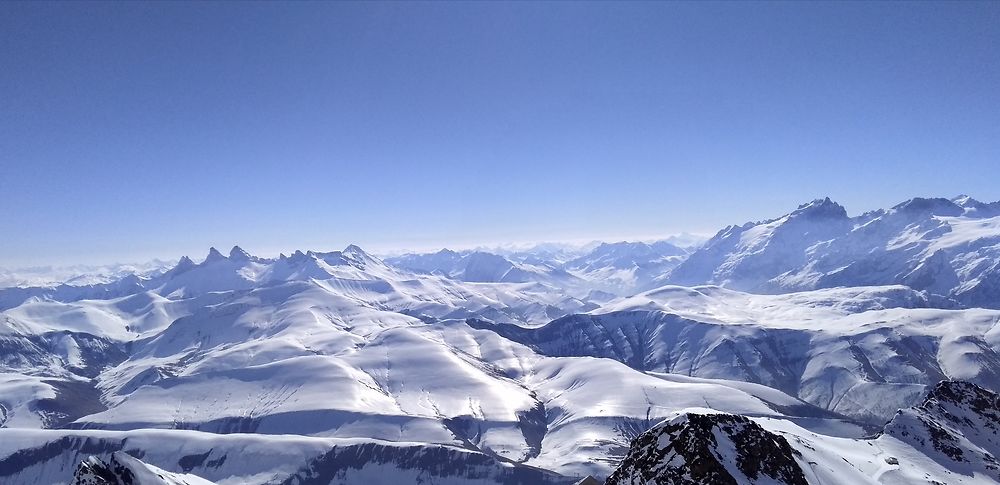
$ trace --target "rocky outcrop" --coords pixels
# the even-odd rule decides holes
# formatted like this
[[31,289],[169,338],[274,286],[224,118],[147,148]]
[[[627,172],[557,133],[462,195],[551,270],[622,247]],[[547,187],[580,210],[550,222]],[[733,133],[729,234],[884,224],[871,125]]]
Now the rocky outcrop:
[[1000,463],[997,458],[1000,453],[1000,395],[969,382],[957,381],[943,381],[935,386],[920,405],[899,411],[886,426],[883,433],[911,445],[947,468],[981,473],[1000,482]]
[[670,485],[773,483],[804,485],[808,482],[795,459],[796,452],[783,437],[765,430],[754,422],[743,416],[724,414],[697,414],[689,413],[659,424],[635,439],[620,466],[606,481],[606,485],[644,485],[649,484]]
[[192,475],[170,473],[145,463],[122,452],[114,452],[106,462],[95,456],[91,456],[81,462],[76,468],[72,485],[213,485],[211,482]]

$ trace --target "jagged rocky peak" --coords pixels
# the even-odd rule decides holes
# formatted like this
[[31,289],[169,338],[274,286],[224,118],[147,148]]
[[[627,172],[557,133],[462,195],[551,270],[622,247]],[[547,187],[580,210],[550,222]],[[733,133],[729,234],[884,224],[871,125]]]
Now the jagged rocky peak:
[[186,256],[182,256],[178,261],[178,263],[171,269],[166,273],[170,275],[176,275],[188,271],[197,266],[190,257]]
[[964,381],[942,381],[930,391],[922,406],[927,407],[948,404],[960,407],[996,421],[1000,426],[1000,395],[970,382]]
[[225,256],[214,247],[211,247],[206,258],[205,259],[203,264],[207,264],[212,263],[218,261],[227,260],[226,256]]
[[695,485],[708,483],[726,485],[761,483],[804,485],[808,483],[794,456],[798,454],[788,443],[784,437],[768,431],[744,416],[728,414],[703,414],[687,413],[658,424],[635,439],[621,464],[606,481],[606,485],[673,484]]
[[252,260],[253,258],[250,254],[241,248],[237,245],[234,245],[229,254],[229,259],[233,261],[242,262],[246,262]]
[[72,485],[213,485],[209,481],[193,475],[170,473],[145,463],[122,452],[114,452],[107,462],[95,456],[91,456],[81,462],[77,467],[74,474]]
[[810,202],[800,205],[797,209],[790,213],[790,217],[827,218],[846,219],[848,216],[845,208],[828,197],[821,199],[816,199]]
[[300,250],[296,250],[289,255],[280,252],[276,261],[284,265],[298,265],[303,264],[307,259],[316,259],[310,252],[309,254],[305,253]]
[[131,473],[128,474],[127,481],[124,481],[120,475],[116,473],[112,465],[104,462],[95,456],[90,456],[78,465],[74,474],[73,485],[116,485],[124,483],[132,483],[132,478]]
[[882,433],[907,443],[940,461],[949,460],[988,475],[1000,482],[1000,464],[996,457],[1000,455],[1000,395],[970,382],[960,381],[942,381],[932,389],[922,403],[911,408],[900,410],[884,428]]

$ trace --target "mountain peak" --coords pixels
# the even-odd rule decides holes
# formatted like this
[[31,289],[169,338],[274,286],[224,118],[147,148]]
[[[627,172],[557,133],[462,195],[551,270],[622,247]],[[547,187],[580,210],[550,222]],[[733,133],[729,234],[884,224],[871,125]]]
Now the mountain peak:
[[341,253],[341,254],[354,261],[354,265],[359,265],[362,269],[371,264],[378,265],[384,265],[384,263],[379,259],[369,254],[357,245],[351,244],[346,247]]
[[368,258],[370,257],[363,249],[356,245],[350,243],[342,252],[343,254],[356,256],[361,257]]
[[943,198],[929,198],[917,197],[908,200],[893,207],[896,212],[915,214],[940,215],[943,216],[954,216],[961,215],[964,211],[963,207],[957,204],[955,201]]
[[965,194],[961,194],[949,200],[957,205],[964,207],[973,207],[981,204],[981,202]]
[[225,256],[214,247],[211,247],[205,260],[204,263],[209,263],[222,260],[227,259]]
[[174,267],[170,269],[163,274],[165,276],[172,277],[188,271],[196,267],[197,265],[190,257],[186,256],[182,256]]
[[248,253],[237,245],[234,245],[229,254],[229,259],[242,262],[249,261],[253,258]]
[[813,217],[847,218],[847,213],[845,208],[839,204],[833,201],[828,197],[817,199],[801,205],[789,215],[794,217],[798,216]]

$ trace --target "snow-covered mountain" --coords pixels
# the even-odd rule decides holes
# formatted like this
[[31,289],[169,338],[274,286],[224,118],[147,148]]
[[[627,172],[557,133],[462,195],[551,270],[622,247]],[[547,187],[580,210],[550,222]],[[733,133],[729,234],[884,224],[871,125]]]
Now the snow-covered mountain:
[[666,241],[658,241],[650,243],[621,241],[616,243],[599,243],[575,250],[561,246],[541,245],[503,255],[479,250],[459,252],[444,249],[435,253],[408,254],[387,258],[387,263],[403,270],[440,275],[465,282],[538,282],[555,286],[579,296],[595,291],[625,296],[650,288],[654,281],[679,264],[686,258],[689,251]]
[[915,404],[929,387],[943,379],[971,380],[992,389],[1000,389],[1000,342],[995,338],[1000,311],[983,309],[931,309],[927,295],[902,286],[827,289],[779,295],[755,295],[713,286],[691,287],[670,286],[615,301],[590,312],[562,317],[540,327],[524,328],[470,322],[474,327],[488,328],[550,356],[590,356],[614,359],[639,370],[759,383],[795,396],[816,406],[871,424],[881,424],[899,408]]
[[616,243],[603,243],[587,253],[565,263],[562,267],[567,271],[589,282],[596,289],[622,295],[630,295],[639,290],[649,289],[655,280],[681,263],[687,257],[688,251],[665,241],[650,243],[621,241]]
[[440,275],[460,281],[478,283],[524,283],[535,282],[573,289],[582,287],[584,282],[577,277],[563,270],[554,262],[541,257],[530,258],[521,253],[520,261],[514,261],[502,255],[484,251],[469,251],[457,252],[444,249],[436,253],[420,254],[407,254],[387,259],[387,263],[403,270],[425,274]]
[[913,198],[888,210],[878,210],[850,218],[844,208],[827,198],[811,202],[782,217],[762,222],[726,227],[659,281],[683,285],[712,284],[753,292],[776,293],[843,286],[861,286],[903,284],[914,289],[953,299],[963,305],[1000,308],[1000,202],[983,203],[966,196],[949,199]]

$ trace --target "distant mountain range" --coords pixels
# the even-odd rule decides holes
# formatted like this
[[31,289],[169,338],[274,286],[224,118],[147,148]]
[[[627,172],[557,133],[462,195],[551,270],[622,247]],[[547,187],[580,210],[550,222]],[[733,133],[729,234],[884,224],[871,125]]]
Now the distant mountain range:
[[649,286],[654,279],[664,274],[685,259],[688,250],[664,241],[650,243],[636,242],[602,243],[589,250],[572,253],[563,250],[555,253],[543,250],[515,252],[507,256],[479,251],[457,252],[445,249],[435,253],[421,254],[408,254],[386,259],[387,263],[403,269],[430,274],[439,274],[454,279],[470,282],[543,282],[581,295],[593,290],[605,292],[615,295],[627,295]]

